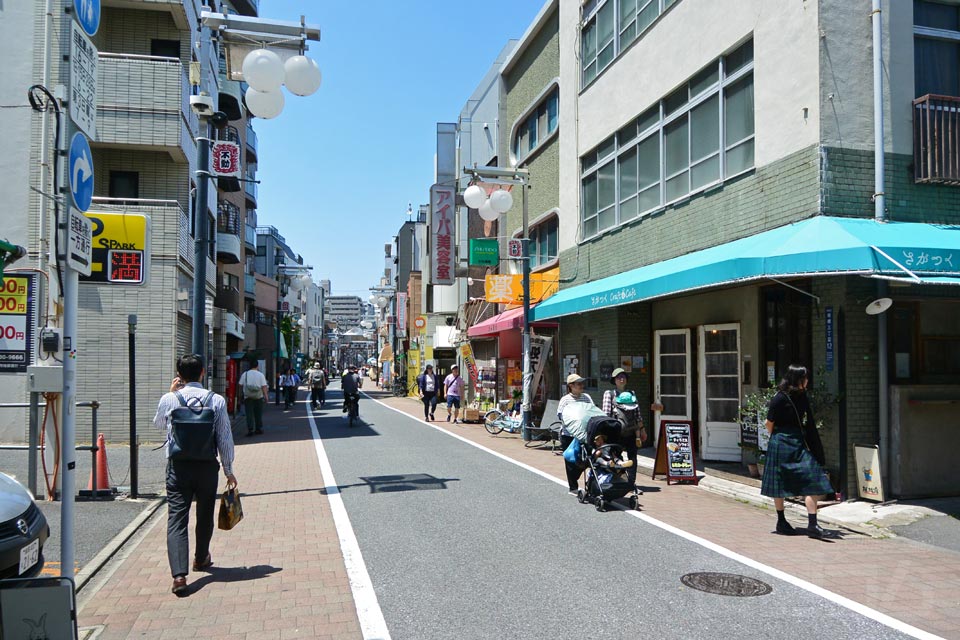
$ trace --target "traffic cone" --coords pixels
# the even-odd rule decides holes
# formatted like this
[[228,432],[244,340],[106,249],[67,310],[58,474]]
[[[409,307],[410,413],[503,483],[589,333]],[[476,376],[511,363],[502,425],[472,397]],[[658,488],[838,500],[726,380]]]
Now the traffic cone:
[[94,496],[102,494],[112,494],[115,490],[110,485],[104,436],[102,433],[98,435],[96,456],[97,486],[96,495],[93,490],[93,470],[91,470],[90,478],[87,491],[89,495]]

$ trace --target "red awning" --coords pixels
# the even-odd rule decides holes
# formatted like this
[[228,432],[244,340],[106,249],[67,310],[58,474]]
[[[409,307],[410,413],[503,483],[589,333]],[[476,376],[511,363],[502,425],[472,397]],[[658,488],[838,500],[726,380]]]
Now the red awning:
[[[523,307],[518,307],[506,311],[473,326],[468,329],[468,337],[483,337],[492,336],[504,331],[520,329],[523,323]],[[547,327],[557,327],[557,322],[540,322],[532,326]]]

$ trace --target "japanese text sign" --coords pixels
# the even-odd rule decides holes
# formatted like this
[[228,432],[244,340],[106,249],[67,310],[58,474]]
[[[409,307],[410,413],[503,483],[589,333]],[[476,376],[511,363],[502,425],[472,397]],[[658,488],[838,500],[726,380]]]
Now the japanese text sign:
[[0,282],[0,372],[25,372],[32,359],[33,295],[33,281],[30,275],[7,275]]
[[81,282],[136,285],[145,284],[148,278],[150,262],[150,219],[147,215],[128,213],[103,213],[98,212],[86,214],[93,228],[92,268],[89,277],[81,277]]
[[240,177],[241,172],[240,153],[240,149],[238,144],[226,141],[216,141],[212,144],[211,153],[213,174],[219,177]]
[[522,276],[517,274],[496,274],[494,275],[487,275],[485,279],[485,300],[490,303],[515,304],[522,301]]
[[431,283],[435,285],[450,285],[454,283],[455,271],[455,226],[456,214],[455,199],[455,187],[449,186],[433,185],[430,190],[431,240]]

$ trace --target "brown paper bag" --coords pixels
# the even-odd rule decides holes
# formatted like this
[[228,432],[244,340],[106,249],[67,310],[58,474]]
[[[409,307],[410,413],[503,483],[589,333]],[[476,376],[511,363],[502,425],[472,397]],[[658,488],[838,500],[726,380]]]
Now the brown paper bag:
[[218,518],[218,528],[224,530],[229,530],[236,526],[243,518],[243,512],[238,489],[235,487],[223,492],[221,496]]

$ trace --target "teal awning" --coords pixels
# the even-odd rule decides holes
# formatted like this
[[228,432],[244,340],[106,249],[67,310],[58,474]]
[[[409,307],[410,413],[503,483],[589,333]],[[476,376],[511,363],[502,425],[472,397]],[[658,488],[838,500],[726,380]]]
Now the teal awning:
[[702,250],[560,291],[532,309],[533,320],[542,320],[632,303],[705,288],[769,278],[822,275],[883,275],[906,278],[915,282],[915,277],[942,278],[960,278],[960,226],[894,222],[880,223],[873,220],[819,216],[739,240]]

